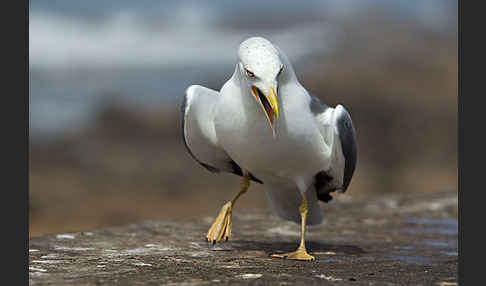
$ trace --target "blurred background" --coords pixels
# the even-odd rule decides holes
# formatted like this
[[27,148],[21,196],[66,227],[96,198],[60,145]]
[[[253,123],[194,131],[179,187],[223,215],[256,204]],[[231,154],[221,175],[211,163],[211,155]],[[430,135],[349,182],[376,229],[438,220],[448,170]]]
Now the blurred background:
[[[199,216],[215,216],[222,205],[239,189],[239,177],[229,174],[213,175],[195,162],[186,151],[181,136],[179,112],[185,89],[192,84],[200,84],[218,90],[233,73],[238,45],[249,36],[263,36],[284,49],[293,64],[300,82],[329,105],[343,104],[353,116],[359,142],[358,165],[346,197],[359,198],[398,192],[433,192],[457,189],[457,126],[458,52],[457,1],[441,0],[281,1],[135,1],[121,0],[49,1],[31,0],[29,20],[29,196],[30,236],[88,229],[150,219],[176,219]],[[239,202],[238,211],[268,207],[262,186],[255,184]]]

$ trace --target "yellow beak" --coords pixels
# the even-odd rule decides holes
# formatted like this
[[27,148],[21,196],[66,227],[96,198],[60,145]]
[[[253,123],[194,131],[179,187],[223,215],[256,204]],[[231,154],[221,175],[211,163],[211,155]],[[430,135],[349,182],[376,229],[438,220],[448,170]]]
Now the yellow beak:
[[270,103],[272,109],[276,117],[277,120],[279,116],[279,108],[278,103],[277,96],[273,88],[270,88],[270,94],[266,96],[266,97]]
[[279,116],[279,108],[278,103],[277,96],[273,88],[270,88],[269,94],[263,94],[257,87],[253,86],[252,87],[253,94],[256,99],[260,104],[269,122],[273,132],[276,132],[273,130],[275,121]]

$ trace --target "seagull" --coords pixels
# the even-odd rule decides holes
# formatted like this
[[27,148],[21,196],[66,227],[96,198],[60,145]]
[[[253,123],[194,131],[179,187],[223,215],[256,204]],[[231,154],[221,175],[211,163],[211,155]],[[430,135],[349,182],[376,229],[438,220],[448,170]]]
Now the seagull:
[[240,44],[237,54],[237,61],[233,75],[218,91],[198,85],[191,85],[186,90],[181,109],[183,139],[189,154],[206,169],[214,173],[225,172],[242,176],[240,191],[224,205],[206,235],[207,242],[214,243],[230,239],[232,228],[232,210],[236,202],[248,189],[251,181],[262,184],[272,212],[282,219],[301,223],[301,241],[296,251],[288,253],[275,253],[271,257],[299,260],[314,260],[305,247],[305,226],[320,224],[323,218],[319,201],[328,202],[332,199],[331,192],[344,193],[348,187],[356,167],[357,155],[356,132],[349,112],[340,104],[333,108],[308,92],[299,82],[288,58],[280,48],[263,37],[251,37]]

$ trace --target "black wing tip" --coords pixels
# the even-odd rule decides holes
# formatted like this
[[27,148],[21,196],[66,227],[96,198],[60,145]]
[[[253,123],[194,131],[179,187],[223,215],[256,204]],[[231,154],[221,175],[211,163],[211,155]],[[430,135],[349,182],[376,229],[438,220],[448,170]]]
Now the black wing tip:
[[262,183],[264,182],[259,179],[255,177],[250,173],[249,176],[250,174],[250,178],[251,180],[256,182],[260,184],[264,184]]
[[220,171],[220,170],[207,164],[203,163],[199,161],[198,161],[201,165],[211,172],[214,173],[219,173]]
[[357,140],[356,133],[353,122],[349,113],[342,105],[338,105],[340,112],[337,118],[336,122],[339,133],[342,149],[343,154],[345,161],[345,167],[343,181],[343,185],[342,192],[346,191],[350,183],[356,167],[357,161]]
[[[239,176],[243,176],[243,173],[241,168],[235,161],[231,160],[230,163],[232,170],[233,170],[232,173]],[[263,184],[263,182],[254,176],[250,173],[249,172],[250,180],[251,180],[261,184]]]
[[327,188],[329,183],[333,179],[328,173],[324,171],[320,171],[314,176],[314,180],[315,180],[314,186],[316,190],[318,199],[321,201],[326,202],[326,203],[332,200],[333,198],[330,193],[336,190],[337,189],[329,189]]
[[333,199],[333,198],[330,193],[317,193],[318,199],[323,202],[328,203]]

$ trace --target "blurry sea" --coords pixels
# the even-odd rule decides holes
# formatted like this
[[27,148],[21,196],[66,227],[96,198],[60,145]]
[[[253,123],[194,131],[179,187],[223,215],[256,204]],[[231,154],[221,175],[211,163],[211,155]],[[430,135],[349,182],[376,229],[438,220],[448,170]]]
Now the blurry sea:
[[141,108],[152,108],[175,107],[180,104],[185,89],[192,84],[202,84],[218,89],[234,72],[237,48],[240,42],[251,36],[264,36],[285,50],[298,72],[312,70],[312,59],[316,56],[330,54],[338,47],[340,37],[347,36],[338,23],[365,11],[382,12],[394,17],[403,17],[432,29],[447,29],[449,24],[447,14],[457,5],[455,1],[438,0],[434,1],[384,1],[370,0],[350,3],[338,0],[328,1],[306,1],[304,5],[296,1],[241,1],[219,2],[199,1],[93,1],[31,0],[30,4],[29,27],[29,129],[31,137],[70,132],[88,124],[98,108],[104,104],[123,102]]

